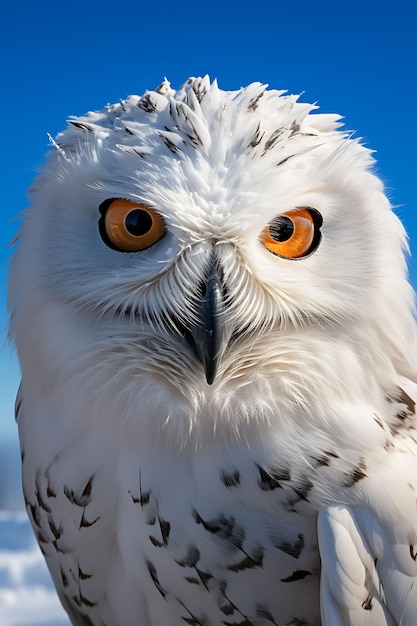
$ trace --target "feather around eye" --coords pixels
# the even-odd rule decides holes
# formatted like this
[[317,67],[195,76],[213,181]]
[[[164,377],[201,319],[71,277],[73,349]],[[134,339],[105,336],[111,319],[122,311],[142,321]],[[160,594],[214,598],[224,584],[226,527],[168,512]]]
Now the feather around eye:
[[320,234],[319,230],[322,223],[321,215],[313,209],[299,208],[276,217],[263,231],[261,237],[261,241],[267,250],[278,256],[288,259],[298,259],[306,256],[313,252],[317,247],[320,240]]
[[101,217],[99,223],[100,233],[104,242],[113,249],[123,252],[137,252],[150,247],[162,238],[165,233],[165,229],[163,219],[157,211],[141,203],[136,203],[123,199],[116,199],[103,203],[100,207]]

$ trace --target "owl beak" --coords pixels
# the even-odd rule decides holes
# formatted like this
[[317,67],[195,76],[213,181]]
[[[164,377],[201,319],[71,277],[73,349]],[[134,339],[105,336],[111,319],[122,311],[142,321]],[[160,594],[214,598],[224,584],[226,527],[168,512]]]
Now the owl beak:
[[210,385],[214,382],[220,361],[227,343],[226,335],[221,313],[223,306],[223,290],[217,262],[213,260],[207,277],[202,286],[202,296],[199,306],[198,311],[200,323],[193,327],[191,330],[192,341],[194,350],[204,369],[207,383]]

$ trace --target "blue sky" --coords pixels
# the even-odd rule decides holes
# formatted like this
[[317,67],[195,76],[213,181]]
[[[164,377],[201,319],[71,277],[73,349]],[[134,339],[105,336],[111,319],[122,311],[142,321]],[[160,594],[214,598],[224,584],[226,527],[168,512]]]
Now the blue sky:
[[[342,113],[347,128],[364,138],[366,145],[376,150],[379,173],[386,185],[389,196],[410,235],[412,252],[417,256],[417,175],[415,105],[417,93],[417,20],[412,2],[383,3],[374,1],[354,0],[340,4],[329,2],[287,2],[258,0],[244,8],[241,2],[231,1],[133,2],[129,0],[119,3],[74,0],[70,3],[52,2],[24,2],[8,3],[2,10],[2,22],[0,26],[2,147],[0,153],[2,177],[3,217],[0,232],[0,345],[5,340],[7,325],[6,292],[8,244],[19,225],[15,218],[26,205],[26,192],[48,148],[47,132],[54,135],[64,127],[67,118],[104,105],[157,86],[165,76],[177,88],[190,76],[209,74],[223,89],[233,90],[254,81],[268,83],[270,87],[303,94],[302,100],[318,103],[322,111]],[[0,353],[0,438],[14,433],[12,409],[19,376],[17,361],[7,346]],[[410,261],[412,283],[417,287],[417,261]]]

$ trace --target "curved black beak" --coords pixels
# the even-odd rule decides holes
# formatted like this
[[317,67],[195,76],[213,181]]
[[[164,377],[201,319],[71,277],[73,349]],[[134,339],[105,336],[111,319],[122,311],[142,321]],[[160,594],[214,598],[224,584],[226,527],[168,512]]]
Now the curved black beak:
[[227,343],[226,335],[223,320],[222,310],[223,306],[223,291],[219,267],[214,255],[207,277],[202,287],[202,297],[199,306],[198,312],[200,319],[200,324],[198,324],[191,329],[191,334],[193,341],[193,347],[196,354],[203,366],[207,382],[210,385],[214,382],[220,361]]

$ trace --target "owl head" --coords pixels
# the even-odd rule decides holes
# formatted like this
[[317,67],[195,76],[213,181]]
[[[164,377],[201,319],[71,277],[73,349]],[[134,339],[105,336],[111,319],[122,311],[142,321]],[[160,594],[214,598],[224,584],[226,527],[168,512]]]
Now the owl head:
[[394,374],[413,371],[411,347],[414,341],[413,296],[406,275],[404,232],[374,172],[371,152],[340,128],[340,116],[316,113],[316,106],[299,102],[298,97],[255,83],[236,91],[223,91],[207,78],[191,78],[176,92],[166,80],[156,89],[70,120],[67,129],[58,135],[30,194],[31,204],[25,215],[11,269],[12,329],[16,336],[24,379],[26,368],[33,368],[45,386],[58,379],[64,387],[73,378],[80,385],[94,379],[96,388],[107,389],[137,405],[145,388],[154,390],[153,402],[167,405],[164,415],[174,415],[176,403],[185,403],[194,416],[211,402],[218,402],[224,412],[258,415],[261,407],[309,407],[325,414],[334,398],[354,392],[365,395],[390,383]]

